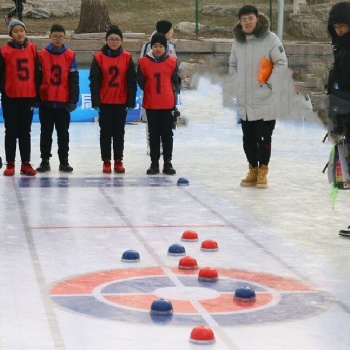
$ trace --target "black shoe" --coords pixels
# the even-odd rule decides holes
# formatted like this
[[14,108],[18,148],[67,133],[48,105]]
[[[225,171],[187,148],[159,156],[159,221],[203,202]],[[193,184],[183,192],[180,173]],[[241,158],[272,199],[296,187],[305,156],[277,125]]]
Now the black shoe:
[[176,174],[176,170],[172,167],[172,163],[169,161],[168,161],[164,163],[163,172],[163,173],[168,175],[172,175]]
[[66,172],[72,172],[73,170],[73,168],[69,165],[68,160],[63,160],[65,161],[61,161],[59,167],[59,171]]
[[350,226],[348,226],[348,229],[341,230],[339,231],[339,235],[346,237],[350,237]]
[[49,161],[50,160],[44,159],[43,158],[42,162],[41,162],[39,167],[37,168],[36,169],[37,172],[43,172],[50,171],[51,169]]
[[152,162],[150,168],[148,169],[146,173],[149,175],[154,175],[159,173],[160,172],[159,167],[159,163],[157,162]]

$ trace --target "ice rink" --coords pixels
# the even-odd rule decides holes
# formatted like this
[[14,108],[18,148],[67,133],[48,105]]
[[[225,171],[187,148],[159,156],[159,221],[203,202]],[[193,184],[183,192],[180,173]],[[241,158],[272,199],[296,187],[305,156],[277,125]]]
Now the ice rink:
[[[331,145],[322,143],[325,131],[319,122],[311,119],[295,118],[278,121],[273,137],[268,189],[244,188],[239,185],[248,168],[243,151],[241,130],[233,111],[223,107],[222,87],[202,78],[197,89],[182,92],[181,114],[189,119],[188,125],[175,129],[173,165],[177,172],[176,176],[145,175],[151,161],[146,153],[145,123],[135,123],[126,125],[124,162],[126,174],[103,174],[100,156],[98,123],[72,123],[70,130],[70,163],[74,168],[73,174],[59,173],[55,138],[50,172],[31,177],[20,175],[18,154],[15,177],[0,176],[1,199],[0,206],[0,350],[49,350],[53,349],[82,350],[184,350],[204,349],[227,350],[346,350],[350,349],[350,239],[338,235],[339,230],[349,225],[350,191],[339,191],[335,210],[331,209],[330,186],[322,171],[327,161]],[[180,257],[168,255],[168,248],[175,243],[184,245],[187,255],[196,259],[199,268],[192,270],[178,269]],[[209,344],[197,344],[190,341],[191,330],[199,326],[208,326],[213,332],[216,340]],[[169,316],[155,316],[150,313],[151,302],[162,298],[172,301],[173,314]],[[40,124],[32,124],[32,162],[36,168],[40,162],[39,142]],[[256,302],[240,303],[234,300],[235,289],[247,286],[256,291]],[[198,281],[199,269],[213,267],[218,273],[218,281]],[[139,262],[122,261],[122,254],[129,249],[136,250],[140,256]],[[207,239],[216,240],[218,251],[203,251],[200,244]],[[195,230],[199,241],[189,242],[180,240],[185,230]],[[177,186],[178,178],[188,179],[189,186]],[[3,146],[4,126],[0,124],[0,141]]]

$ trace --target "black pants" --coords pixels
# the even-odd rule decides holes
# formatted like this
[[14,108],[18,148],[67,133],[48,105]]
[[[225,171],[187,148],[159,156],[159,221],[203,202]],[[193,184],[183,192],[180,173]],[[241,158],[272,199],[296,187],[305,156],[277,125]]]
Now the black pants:
[[260,120],[256,121],[242,121],[243,141],[243,148],[245,152],[248,162],[254,167],[265,165],[267,166],[269,163],[271,155],[271,150],[272,134],[275,127],[276,120],[267,121]]
[[5,144],[6,162],[14,162],[16,155],[16,144],[18,139],[21,161],[30,161],[31,151],[31,128],[33,116],[32,102],[31,99],[21,98],[9,98],[3,95],[1,101],[2,105],[5,130]]
[[24,6],[23,5],[22,0],[14,0],[15,6],[15,7],[7,16],[8,18],[12,18],[13,16],[17,15],[19,20],[22,21],[22,14]]
[[69,134],[70,118],[70,114],[65,107],[55,108],[47,106],[40,106],[39,111],[39,118],[41,125],[40,145],[41,159],[48,159],[52,156],[51,152],[53,139],[52,138],[54,127],[57,133],[58,154],[60,161],[68,160],[69,150]]
[[102,160],[108,160],[112,159],[111,152],[112,141],[113,143],[113,147],[114,159],[123,159],[124,143],[125,128],[126,118],[127,113],[125,104],[101,104],[100,107],[99,119],[100,131],[100,142],[101,156]]
[[172,110],[159,110],[147,109],[146,111],[149,130],[150,148],[150,153],[151,161],[155,162],[159,161],[160,155],[160,141],[162,141],[163,149],[163,157],[165,161],[172,159],[173,145],[173,130],[172,132],[173,121]]

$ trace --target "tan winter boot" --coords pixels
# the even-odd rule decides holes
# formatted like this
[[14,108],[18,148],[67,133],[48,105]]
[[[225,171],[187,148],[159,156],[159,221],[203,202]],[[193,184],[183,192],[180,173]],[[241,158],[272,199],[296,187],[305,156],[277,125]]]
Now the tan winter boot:
[[258,173],[256,187],[259,188],[267,188],[268,186],[267,176],[268,172],[268,168],[266,165],[262,165],[259,169],[258,167]]
[[242,179],[240,185],[244,187],[256,186],[258,175],[258,167],[253,167],[250,163],[249,165],[249,170],[247,174],[245,179]]

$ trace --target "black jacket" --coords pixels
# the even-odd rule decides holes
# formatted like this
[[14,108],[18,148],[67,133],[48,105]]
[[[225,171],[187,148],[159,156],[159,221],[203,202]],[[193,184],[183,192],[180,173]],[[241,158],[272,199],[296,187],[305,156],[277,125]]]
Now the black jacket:
[[[34,75],[36,90],[36,95],[37,95],[35,99],[33,99],[33,105],[35,105],[38,103],[39,97],[40,74],[39,66],[40,66],[38,57],[36,54],[35,61],[35,68]],[[5,81],[6,77],[5,70],[6,70],[4,58],[0,52],[0,91],[5,97]],[[28,39],[26,39],[24,43],[20,45],[11,40],[5,45],[7,45],[11,46],[13,48],[21,50],[23,48],[27,47],[29,43]]]
[[334,64],[332,69],[330,72],[328,82],[328,90],[329,94],[336,85],[338,89],[342,91],[350,92],[350,32],[340,37],[336,33],[333,26],[335,24],[345,23],[350,24],[350,2],[340,2],[333,6],[330,12],[328,20],[328,31],[332,39],[332,44],[334,47]]
[[[100,107],[100,88],[101,84],[102,74],[101,70],[94,56],[91,66],[89,77],[90,82],[91,100],[92,107]],[[134,62],[131,57],[126,79],[127,79],[127,84],[128,94],[126,107],[134,108],[136,104],[136,95],[137,89],[136,74],[136,70]],[[107,43],[101,50],[104,55],[111,57],[118,57],[123,51],[122,47],[114,51],[109,49]]]

